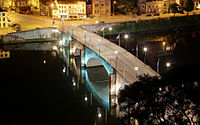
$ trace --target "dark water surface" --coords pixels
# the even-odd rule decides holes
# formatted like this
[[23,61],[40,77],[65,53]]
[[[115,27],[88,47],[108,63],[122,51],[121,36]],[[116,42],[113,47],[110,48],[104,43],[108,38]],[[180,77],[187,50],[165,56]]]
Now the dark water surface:
[[[161,75],[167,72],[168,68],[166,67],[166,63],[170,61],[171,65],[170,68],[174,68],[179,66],[181,65],[190,64],[200,60],[200,54],[199,56],[200,50],[199,48],[200,44],[200,31],[198,30],[194,30],[192,31],[176,31],[167,33],[147,34],[137,35],[133,33],[128,33],[128,37],[127,41],[124,37],[125,34],[121,34],[120,44],[125,50],[126,48],[126,41],[127,43],[127,50],[131,53],[136,56],[136,45],[138,45],[138,58],[142,61],[144,62],[145,54],[144,50],[143,50],[145,46],[147,48],[146,55],[146,61],[145,63],[155,70],[155,72],[159,66],[159,72]],[[119,45],[119,40],[117,39],[116,38],[118,34],[112,36],[112,40],[115,44]],[[105,37],[108,39],[111,37],[107,36]]]
[[[69,70],[69,73],[63,72],[63,68],[66,64],[60,56],[54,54],[50,51],[42,52],[44,51],[11,51],[11,57],[7,59],[1,59],[0,62],[1,81],[0,88],[0,96],[1,100],[0,111],[0,118],[1,124],[18,125],[24,124],[25,125],[36,125],[40,124],[47,125],[51,124],[56,125],[118,125],[119,123],[114,116],[110,116],[108,110],[104,107],[94,98],[92,94],[86,86],[85,80],[80,80],[73,70]],[[101,117],[99,119],[98,114],[101,113]],[[80,86],[74,85],[73,82],[74,82]],[[102,70],[95,69],[97,72]],[[88,97],[86,102],[85,97]],[[98,76],[98,73],[94,74]]]

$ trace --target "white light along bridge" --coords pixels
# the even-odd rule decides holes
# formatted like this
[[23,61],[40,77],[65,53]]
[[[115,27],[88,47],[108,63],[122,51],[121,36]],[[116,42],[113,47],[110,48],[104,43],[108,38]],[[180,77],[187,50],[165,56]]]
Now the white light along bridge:
[[124,49],[120,47],[106,39],[92,32],[84,30],[85,29],[72,27],[68,29],[68,33],[75,39],[89,48],[97,53],[103,58],[111,65],[114,67],[115,71],[121,75],[125,80],[126,82],[131,83],[137,81],[137,76],[140,75],[147,74],[151,76],[160,76],[156,72],[133,55]]

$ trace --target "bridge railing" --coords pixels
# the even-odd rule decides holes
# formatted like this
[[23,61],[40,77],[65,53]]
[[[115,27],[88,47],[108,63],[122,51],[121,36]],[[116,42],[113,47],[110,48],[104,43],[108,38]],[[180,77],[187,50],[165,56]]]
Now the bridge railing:
[[160,76],[156,72],[133,55],[124,49],[120,47],[106,39],[94,33],[89,31],[85,31],[84,29],[80,28],[76,28],[73,30],[68,30],[68,34],[69,33],[74,36],[71,36],[97,53],[102,57],[115,68],[116,71],[126,79],[126,81],[130,82],[131,83],[137,80],[137,75],[149,74],[151,76]]

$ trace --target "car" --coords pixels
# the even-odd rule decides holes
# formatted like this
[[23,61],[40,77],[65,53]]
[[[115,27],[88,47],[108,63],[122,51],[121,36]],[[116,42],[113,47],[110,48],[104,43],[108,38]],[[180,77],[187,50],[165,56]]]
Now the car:
[[146,14],[146,18],[147,17],[153,16],[150,14]]
[[160,14],[158,13],[154,13],[153,16],[160,16]]
[[141,16],[141,13],[137,13],[137,16]]
[[100,21],[100,24],[104,24],[105,22],[104,21]]
[[192,12],[192,15],[198,15],[194,12]]
[[44,13],[40,13],[40,16],[45,16],[45,14]]
[[135,14],[134,16],[133,14],[132,18],[136,18]]
[[11,25],[9,26],[11,27],[21,27],[21,25],[16,23],[15,23]]

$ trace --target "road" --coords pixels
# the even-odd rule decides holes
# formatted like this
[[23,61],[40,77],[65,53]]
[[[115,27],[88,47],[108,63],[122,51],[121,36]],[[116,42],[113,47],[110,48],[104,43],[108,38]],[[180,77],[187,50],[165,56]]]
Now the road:
[[[28,30],[38,28],[57,26],[58,27],[62,27],[62,21],[60,20],[53,20],[52,18],[44,16],[36,15],[28,15],[20,14],[12,12],[8,12],[8,18],[12,21],[10,22],[21,24],[22,28],[22,30]],[[125,15],[114,16],[98,18],[91,18],[93,19],[87,18],[86,20],[76,21],[65,21],[65,25],[66,23],[69,27],[73,24],[76,27],[80,25],[89,24],[96,24],[96,21],[101,22],[99,21],[103,21],[107,23],[122,22],[132,21],[141,20],[145,20],[159,18],[164,18],[169,17],[174,15],[172,14],[162,14],[159,16],[146,17],[144,14],[141,16],[137,16],[136,18],[132,18],[132,16],[123,16]],[[0,35],[6,34],[10,32],[16,32],[11,28],[3,28],[5,29],[0,29]],[[176,16],[183,16],[187,14],[185,13],[183,14],[176,14]],[[194,12],[198,14],[200,14],[200,10],[195,10]],[[55,25],[53,25],[52,21],[55,21]],[[191,11],[190,14],[192,14]]]

